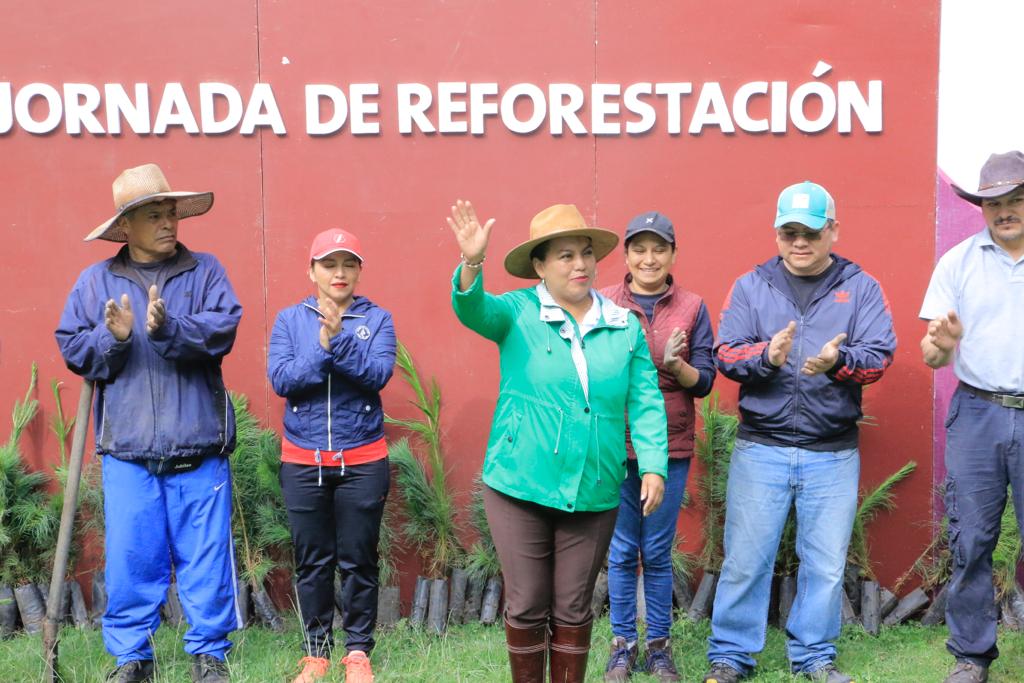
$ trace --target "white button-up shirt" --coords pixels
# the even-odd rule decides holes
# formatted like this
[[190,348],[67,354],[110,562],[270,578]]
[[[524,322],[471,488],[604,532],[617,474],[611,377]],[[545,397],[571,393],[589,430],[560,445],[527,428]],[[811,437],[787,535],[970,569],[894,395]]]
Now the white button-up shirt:
[[919,314],[922,319],[930,320],[946,315],[949,310],[955,311],[963,323],[964,333],[955,356],[954,372],[961,381],[984,390],[1003,393],[1024,393],[1024,257],[1016,260],[994,242],[987,227],[981,231],[959,243],[940,258],[934,271]]

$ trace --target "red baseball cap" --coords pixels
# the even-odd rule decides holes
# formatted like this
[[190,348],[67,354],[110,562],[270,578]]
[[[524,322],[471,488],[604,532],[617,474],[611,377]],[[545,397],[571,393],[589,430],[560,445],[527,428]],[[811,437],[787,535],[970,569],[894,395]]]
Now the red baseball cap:
[[339,228],[334,228],[318,233],[313,240],[310,251],[310,261],[319,260],[333,253],[343,251],[351,253],[362,263],[361,246],[359,240],[355,235]]

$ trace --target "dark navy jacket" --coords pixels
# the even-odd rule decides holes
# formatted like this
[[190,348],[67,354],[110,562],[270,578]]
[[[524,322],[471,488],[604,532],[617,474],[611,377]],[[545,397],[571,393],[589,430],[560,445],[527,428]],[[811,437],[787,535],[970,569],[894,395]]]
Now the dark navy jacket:
[[390,313],[363,296],[356,296],[343,316],[341,331],[330,340],[331,352],[324,351],[319,342],[320,325],[316,299],[311,296],[300,303],[280,311],[273,327],[268,354],[268,376],[276,393],[287,399],[284,418],[285,437],[293,444],[311,450],[339,451],[367,444],[383,438],[383,412],[379,393],[392,376],[396,352],[396,338]]
[[[128,247],[123,247],[116,256],[88,267],[79,277],[68,298],[55,336],[68,369],[96,382],[95,435],[96,452],[127,460],[231,454],[235,444],[235,425],[233,409],[222,380],[221,361],[232,348],[242,311],[222,266],[213,255],[188,251],[181,243],[165,277],[157,286],[166,306],[166,321],[151,337],[145,330],[148,292],[136,278],[128,262]],[[118,342],[104,324],[104,305],[111,298],[120,304],[121,294],[128,294],[134,317],[132,333],[126,341]]]
[[[838,450],[857,446],[857,422],[861,417],[861,387],[877,381],[891,363],[896,346],[890,309],[879,283],[855,264],[833,253],[837,266],[819,285],[803,315],[792,297],[780,257],[776,257],[740,277],[734,284],[722,309],[715,354],[716,364],[723,375],[740,383],[740,438],[761,443],[795,446],[812,450]],[[799,373],[807,357],[817,355],[825,343],[844,331],[848,336],[840,348],[840,359],[830,372],[810,377]],[[798,323],[793,346],[783,367],[775,368],[767,361],[767,349],[772,336],[792,321]]]

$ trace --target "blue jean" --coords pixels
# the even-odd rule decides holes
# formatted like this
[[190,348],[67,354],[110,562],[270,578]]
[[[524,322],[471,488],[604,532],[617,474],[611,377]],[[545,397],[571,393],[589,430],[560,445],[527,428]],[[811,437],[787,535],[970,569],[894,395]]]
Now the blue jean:
[[227,634],[244,626],[236,598],[236,577],[230,524],[232,492],[229,464],[226,457],[207,457],[197,469],[177,474],[153,475],[142,464],[104,456],[102,470],[105,507],[106,581],[108,604],[103,619],[103,637],[107,650],[116,657],[118,665],[137,659],[153,659],[151,638],[160,624],[159,608],[166,598],[173,563],[182,608],[189,627],[184,636],[185,650],[190,655],[206,654],[223,659],[232,645]]
[[1007,500],[1007,487],[1011,487],[1018,529],[1024,534],[1024,410],[999,406],[976,396],[961,388],[954,394],[946,421],[947,443],[945,458],[947,470],[945,500],[951,551],[953,558],[952,575],[949,583],[946,619],[950,634],[946,648],[956,657],[987,666],[997,657],[997,611],[994,592],[992,555],[1000,533],[1001,519]]
[[635,460],[627,461],[627,476],[621,487],[621,498],[617,520],[610,546],[608,569],[610,616],[613,635],[625,638],[629,642],[637,640],[636,605],[638,555],[642,557],[645,599],[647,610],[647,640],[668,637],[671,624],[672,594],[672,576],[671,553],[679,511],[684,494],[690,463],[690,459],[669,459],[663,503],[649,516],[644,519],[640,502],[641,477]]
[[796,551],[800,559],[796,594],[786,626],[788,655],[793,672],[812,672],[834,660],[837,651],[833,642],[840,634],[842,586],[848,544],[856,511],[860,456],[856,448],[832,452],[813,451],[792,447],[767,446],[738,439],[732,456],[728,481],[725,532],[725,557],[714,603],[708,660],[725,663],[746,674],[757,664],[751,655],[764,648],[773,571],[780,538],[791,505],[795,502],[797,520]]

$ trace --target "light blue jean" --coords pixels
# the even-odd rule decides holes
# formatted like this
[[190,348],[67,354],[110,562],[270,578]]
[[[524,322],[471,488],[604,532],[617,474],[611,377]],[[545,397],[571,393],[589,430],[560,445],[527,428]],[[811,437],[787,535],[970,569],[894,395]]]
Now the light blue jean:
[[672,594],[672,577],[671,554],[678,516],[685,489],[690,463],[690,459],[669,459],[663,503],[649,517],[643,518],[640,502],[641,479],[635,459],[627,462],[627,477],[621,487],[621,500],[615,528],[610,546],[608,569],[610,616],[613,635],[625,638],[629,642],[637,640],[636,608],[638,555],[642,557],[647,628],[646,633],[647,640],[668,637],[671,624]]
[[825,452],[789,447],[767,446],[737,439],[729,471],[725,533],[725,558],[714,602],[708,658],[711,663],[722,662],[748,675],[756,663],[751,654],[760,652],[764,647],[773,571],[780,538],[791,504],[795,502],[797,519],[796,550],[800,560],[796,596],[786,625],[788,655],[793,673],[814,671],[834,660],[837,652],[833,641],[840,635],[842,587],[847,550],[856,509],[859,472],[858,449]]

